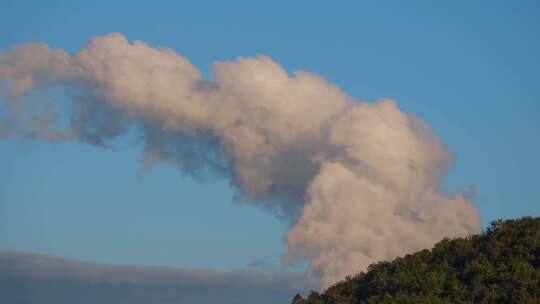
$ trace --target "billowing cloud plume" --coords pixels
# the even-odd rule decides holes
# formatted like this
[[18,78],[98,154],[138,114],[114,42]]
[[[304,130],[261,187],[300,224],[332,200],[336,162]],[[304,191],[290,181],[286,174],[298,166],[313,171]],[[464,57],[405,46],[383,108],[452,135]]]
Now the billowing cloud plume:
[[[176,165],[194,176],[217,174],[228,176],[245,200],[268,208],[292,224],[285,237],[289,249],[284,258],[286,264],[309,261],[308,278],[323,288],[350,274],[365,269],[370,263],[429,247],[442,237],[462,236],[480,230],[477,212],[463,193],[449,196],[440,191],[440,184],[449,160],[449,154],[429,127],[417,117],[399,110],[394,101],[383,99],[371,104],[356,100],[319,76],[300,70],[291,75],[269,57],[261,56],[214,63],[211,79],[205,79],[187,59],[169,49],[151,47],[140,41],[130,42],[119,33],[91,39],[87,46],[73,54],[38,43],[19,46],[0,54],[0,93],[6,118],[0,121],[0,134],[39,137],[49,140],[76,139],[90,144],[108,146],[113,139],[134,128],[138,130],[144,146],[143,161],[148,165],[164,162]],[[69,124],[62,124],[54,105],[34,94],[55,89],[64,92],[69,98]]]

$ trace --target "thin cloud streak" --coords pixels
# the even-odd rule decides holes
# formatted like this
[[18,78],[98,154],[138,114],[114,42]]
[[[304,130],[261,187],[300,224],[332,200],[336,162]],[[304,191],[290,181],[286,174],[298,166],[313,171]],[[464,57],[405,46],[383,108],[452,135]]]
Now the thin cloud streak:
[[230,272],[220,272],[204,270],[126,265],[115,265],[83,262],[75,260],[44,255],[16,252],[0,252],[0,292],[3,300],[13,304],[22,303],[42,303],[46,304],[79,303],[83,304],[150,303],[160,304],[175,303],[229,303],[233,304],[258,303],[287,303],[298,292],[307,288],[303,275],[298,273],[264,273],[247,270]]

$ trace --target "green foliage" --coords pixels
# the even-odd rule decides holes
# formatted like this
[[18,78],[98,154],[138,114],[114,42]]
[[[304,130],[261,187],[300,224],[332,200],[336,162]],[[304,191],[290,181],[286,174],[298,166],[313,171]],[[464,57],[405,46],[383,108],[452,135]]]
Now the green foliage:
[[296,296],[293,304],[321,304],[394,303],[398,304],[447,303],[540,303],[540,218],[526,217],[518,220],[494,221],[484,233],[470,236],[466,238],[444,239],[438,243],[430,250],[424,250],[404,257],[400,257],[391,262],[380,262],[369,266],[368,271],[349,277],[329,288],[322,294],[313,291],[306,300]]

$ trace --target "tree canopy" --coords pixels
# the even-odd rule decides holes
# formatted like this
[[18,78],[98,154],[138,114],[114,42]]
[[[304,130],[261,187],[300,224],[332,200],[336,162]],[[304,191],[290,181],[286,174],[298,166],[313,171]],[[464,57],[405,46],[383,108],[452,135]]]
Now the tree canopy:
[[312,291],[306,299],[299,296],[294,298],[293,304],[336,304],[377,303],[534,303],[540,303],[540,218],[525,217],[517,220],[495,220],[482,234],[469,236],[465,238],[443,239],[430,250],[424,250],[398,258],[391,262],[380,262],[370,265],[367,271],[351,276],[329,288],[322,294]]

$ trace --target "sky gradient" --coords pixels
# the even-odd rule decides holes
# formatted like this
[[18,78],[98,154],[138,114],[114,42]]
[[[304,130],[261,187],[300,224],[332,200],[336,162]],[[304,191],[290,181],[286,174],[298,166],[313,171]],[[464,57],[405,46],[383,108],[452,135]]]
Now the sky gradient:
[[[539,4],[535,1],[485,3],[462,1],[435,5],[427,1],[407,5],[393,2],[331,4],[270,2],[263,5],[244,2],[182,4],[154,1],[151,6],[137,3],[96,1],[92,3],[52,1],[48,3],[6,0],[0,4],[0,49],[5,50],[17,44],[38,41],[72,52],[80,48],[93,36],[120,32],[131,40],[143,40],[154,46],[166,46],[182,54],[207,76],[214,61],[233,60],[240,56],[268,55],[290,72],[301,69],[321,75],[357,99],[372,101],[385,97],[395,100],[402,111],[413,113],[428,123],[454,155],[443,188],[450,193],[473,189],[473,200],[484,226],[494,219],[540,214],[538,181],[540,177],[540,98],[539,77],[540,31]],[[105,263],[171,266],[225,271],[252,268],[265,271],[281,270],[280,255],[286,250],[282,240],[287,224],[260,208],[231,202],[236,191],[225,177],[198,181],[174,168],[162,165],[145,172],[138,160],[141,148],[133,143],[133,138],[124,138],[112,151],[72,142],[51,145],[41,141],[0,140],[0,250],[33,252]]]

